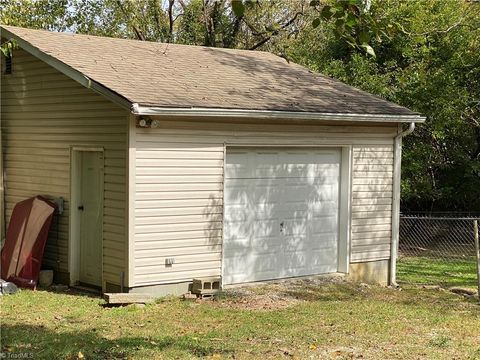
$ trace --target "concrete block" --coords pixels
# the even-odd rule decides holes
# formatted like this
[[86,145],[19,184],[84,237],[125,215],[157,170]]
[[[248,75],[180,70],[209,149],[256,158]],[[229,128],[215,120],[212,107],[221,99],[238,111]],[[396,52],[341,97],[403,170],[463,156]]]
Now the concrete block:
[[212,295],[218,293],[220,290],[220,278],[216,277],[215,278],[211,278],[193,279],[192,288],[192,292],[193,294],[202,295]]

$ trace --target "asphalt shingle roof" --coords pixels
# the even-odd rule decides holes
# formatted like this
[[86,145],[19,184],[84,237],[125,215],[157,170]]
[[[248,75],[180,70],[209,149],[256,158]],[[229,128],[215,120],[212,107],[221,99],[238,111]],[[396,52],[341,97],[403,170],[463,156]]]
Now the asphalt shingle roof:
[[172,108],[203,108],[308,112],[328,113],[359,114],[417,115],[408,109],[307,69],[268,52],[215,48],[151,42],[52,32],[7,26],[2,27],[44,53],[53,57],[128,100],[139,105]]

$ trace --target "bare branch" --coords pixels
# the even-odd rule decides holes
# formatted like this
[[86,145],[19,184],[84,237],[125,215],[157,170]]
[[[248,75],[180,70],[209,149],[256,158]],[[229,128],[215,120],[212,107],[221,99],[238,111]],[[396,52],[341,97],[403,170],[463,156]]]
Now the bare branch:
[[[140,40],[145,41],[146,39],[144,35],[140,29],[134,24],[132,24],[132,27],[136,35],[138,40]],[[121,0],[117,0],[117,2],[116,2],[119,8],[127,20],[127,23],[130,16],[124,7],[122,2]]]
[[294,23],[299,16],[303,15],[303,13],[301,12],[297,12],[292,18],[282,25],[281,25],[279,29],[272,31],[269,36],[266,37],[259,41],[258,43],[253,46],[248,49],[250,50],[255,50],[269,41],[275,36],[279,34],[279,33],[287,28]]
[[172,41],[173,37],[173,27],[175,19],[174,18],[173,13],[173,9],[175,1],[176,0],[169,0],[168,10],[169,24],[169,42]]

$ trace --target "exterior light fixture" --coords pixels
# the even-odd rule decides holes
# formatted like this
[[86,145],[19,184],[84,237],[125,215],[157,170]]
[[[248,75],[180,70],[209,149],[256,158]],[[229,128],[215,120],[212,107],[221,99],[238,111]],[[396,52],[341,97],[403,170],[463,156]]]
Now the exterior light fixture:
[[142,117],[140,117],[137,121],[137,127],[142,128],[158,128],[160,124],[161,123],[157,120],[152,120],[148,118]]
[[138,126],[142,128],[144,128],[148,127],[148,123],[147,120],[142,118],[142,120],[141,118],[138,122]]

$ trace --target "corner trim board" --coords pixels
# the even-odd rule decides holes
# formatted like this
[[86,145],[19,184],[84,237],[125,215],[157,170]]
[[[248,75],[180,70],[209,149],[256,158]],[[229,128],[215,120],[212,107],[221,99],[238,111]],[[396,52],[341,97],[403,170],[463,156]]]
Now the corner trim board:
[[135,286],[135,260],[134,262],[135,256],[134,252],[135,250],[135,210],[136,188],[136,124],[136,119],[134,115],[130,114],[128,118],[128,125],[127,166],[127,182],[127,229],[126,264],[127,262],[126,280],[128,288]]

